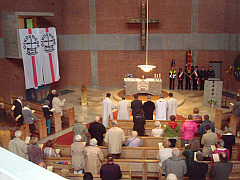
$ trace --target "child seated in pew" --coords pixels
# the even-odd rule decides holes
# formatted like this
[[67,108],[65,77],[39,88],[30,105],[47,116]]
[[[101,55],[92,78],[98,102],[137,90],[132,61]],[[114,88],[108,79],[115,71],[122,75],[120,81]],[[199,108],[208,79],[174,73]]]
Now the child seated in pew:
[[155,121],[154,126],[155,124],[155,129],[152,129],[151,136],[156,137],[163,137],[164,135],[164,131],[165,130],[161,129],[161,123],[159,121]]
[[139,138],[137,138],[138,134],[138,132],[137,131],[132,131],[132,137],[128,138],[126,142],[126,146],[131,147],[141,147],[142,146]]

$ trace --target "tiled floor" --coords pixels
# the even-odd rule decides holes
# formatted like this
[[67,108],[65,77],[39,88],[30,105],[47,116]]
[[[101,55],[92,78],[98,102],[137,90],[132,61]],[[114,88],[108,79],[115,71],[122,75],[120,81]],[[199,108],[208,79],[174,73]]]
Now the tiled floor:
[[[118,92],[123,89],[116,89],[97,88],[99,89],[93,88],[87,88],[87,96],[88,106],[80,106],[81,96],[81,89],[78,87],[74,88],[65,88],[74,92],[64,95],[62,95],[61,99],[67,99],[63,108],[66,109],[70,108],[74,106],[75,112],[75,117],[83,116],[85,118],[85,122],[87,123],[91,122],[96,115],[102,117],[102,101],[105,97],[109,91],[112,95],[111,99],[112,99],[115,105],[117,105],[117,101],[113,99],[118,99],[120,98],[113,98],[114,95],[116,97]],[[177,114],[184,116],[182,117],[187,117],[187,115],[192,113],[194,107],[198,107],[200,111],[200,115],[204,116],[206,114],[210,115],[210,120],[214,122],[215,120],[215,108],[212,109],[210,106],[203,106],[202,103],[203,95],[203,91],[181,90],[174,90],[176,91],[171,91],[179,102],[182,104],[177,110]],[[48,137],[48,138],[42,141],[45,142],[46,140],[55,138],[68,132],[72,130],[72,128],[69,128],[61,132]],[[231,109],[223,109],[220,107],[217,107],[225,112],[231,111],[232,107],[230,106]],[[235,100],[228,98],[228,106],[230,102],[234,102]],[[168,89],[164,91],[170,92]]]

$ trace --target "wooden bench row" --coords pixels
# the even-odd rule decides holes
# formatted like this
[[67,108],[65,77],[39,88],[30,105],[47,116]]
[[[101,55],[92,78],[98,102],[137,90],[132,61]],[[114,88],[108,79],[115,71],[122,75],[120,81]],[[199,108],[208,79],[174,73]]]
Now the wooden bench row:
[[[159,121],[161,124],[162,129],[165,126],[163,125],[168,125],[166,124],[172,121],[168,120],[146,120],[146,123],[145,128],[147,128],[151,129],[155,128],[155,124],[154,126],[155,121]],[[133,128],[134,122],[133,124],[133,120],[117,120],[119,128],[120,127],[126,127]],[[177,120],[174,122],[177,122],[179,126],[180,129],[182,125],[182,120]],[[112,120],[111,119],[108,121],[109,127],[112,127],[111,122],[112,124]]]
[[[125,136],[132,136],[132,134],[133,128],[131,127],[120,127],[124,132]],[[147,136],[151,136],[152,128],[145,128],[145,133]],[[179,137],[183,136],[182,135],[182,131],[181,133],[180,129],[177,135]],[[106,127],[106,131],[110,129],[112,127]]]
[[[120,166],[122,173],[128,175],[131,170],[131,176],[134,177],[142,177],[142,179],[146,179],[149,177],[161,178],[161,169],[159,169],[159,161],[157,160],[144,160],[136,159],[138,160],[128,159],[115,159],[114,162]],[[70,163],[71,163],[71,159],[70,157],[52,158],[46,157],[45,160],[47,166],[53,166],[53,171],[56,172],[61,169],[64,168],[70,169],[72,173],[72,169]],[[240,162],[238,161],[232,161],[233,165],[233,169],[230,175],[232,177],[239,177],[240,173]],[[207,161],[204,163],[208,163],[209,167],[209,171],[210,169],[211,161]],[[59,162],[66,162],[70,164],[59,164]],[[104,159],[103,164],[106,163],[106,159]]]
[[[159,148],[157,147],[128,147],[124,146],[123,148],[122,146],[121,159],[144,159],[142,160],[149,159],[156,159],[159,151]],[[60,156],[63,157],[69,157],[70,155],[70,145],[55,145],[56,150],[57,149],[60,149]],[[233,148],[232,153],[232,159],[230,160],[237,160],[238,158],[238,150],[237,148]],[[108,148],[105,146],[99,146],[99,147],[103,153],[104,157],[106,158],[108,154]],[[179,148],[181,152],[181,155],[185,148],[184,148]]]

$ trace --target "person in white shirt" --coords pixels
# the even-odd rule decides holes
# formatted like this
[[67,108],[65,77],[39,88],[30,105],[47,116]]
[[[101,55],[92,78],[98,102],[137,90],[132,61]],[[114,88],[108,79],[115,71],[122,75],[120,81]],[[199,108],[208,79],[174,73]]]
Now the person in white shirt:
[[64,98],[62,102],[60,99],[61,94],[60,93],[56,93],[54,99],[53,97],[52,104],[54,109],[53,113],[56,114],[60,112],[61,114],[62,117],[63,115],[62,108],[60,107],[64,106],[65,99]]
[[155,115],[156,115],[155,119],[158,120],[166,120],[167,116],[167,112],[168,102],[165,100],[163,95],[161,93],[160,98],[160,99],[155,102]]
[[128,120],[130,117],[129,113],[130,107],[130,101],[129,103],[126,99],[125,101],[125,95],[123,95],[122,98],[122,100],[118,102],[117,107],[118,111],[118,115],[117,117],[118,121],[120,119],[124,120]]
[[108,127],[108,120],[110,114],[110,119],[113,119],[113,113],[112,111],[115,107],[114,103],[110,99],[111,94],[109,93],[106,94],[106,100],[105,98],[102,102],[102,124],[106,127]]
[[173,115],[176,117],[177,113],[177,100],[173,98],[173,93],[169,93],[169,100],[166,102],[168,103],[167,108],[167,120],[170,120],[170,116]]
[[164,161],[169,158],[172,157],[172,149],[168,147],[171,145],[171,144],[169,140],[164,140],[163,145],[164,148],[159,150],[159,152],[157,156],[157,158],[159,161],[159,166],[162,167],[162,165],[163,161]]
[[165,130],[161,129],[161,123],[159,121],[155,121],[154,126],[155,124],[155,129],[152,129],[151,136],[156,137],[163,137],[164,135],[164,131]]

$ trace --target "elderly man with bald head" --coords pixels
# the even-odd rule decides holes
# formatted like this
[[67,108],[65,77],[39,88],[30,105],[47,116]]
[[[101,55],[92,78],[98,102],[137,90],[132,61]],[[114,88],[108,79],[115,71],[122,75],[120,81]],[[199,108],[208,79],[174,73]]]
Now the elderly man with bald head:
[[123,131],[122,129],[118,127],[118,124],[116,120],[113,120],[112,123],[112,128],[108,130],[106,134],[105,133],[105,137],[104,141],[108,144],[108,152],[113,155],[118,159],[119,159],[121,154],[122,148],[122,144],[125,140],[125,136]]
[[162,170],[165,175],[166,176],[171,173],[175,174],[177,176],[178,180],[183,180],[183,175],[187,173],[187,167],[185,162],[180,156],[179,158],[180,152],[181,151],[177,148],[173,148],[172,153],[173,156],[166,160],[162,163]]
[[98,146],[102,146],[103,138],[103,134],[107,133],[106,132],[105,126],[99,122],[100,118],[99,120],[99,116],[95,116],[94,121],[93,119],[93,123],[90,124],[88,131],[91,135],[91,138],[95,138],[97,140],[97,144]]

